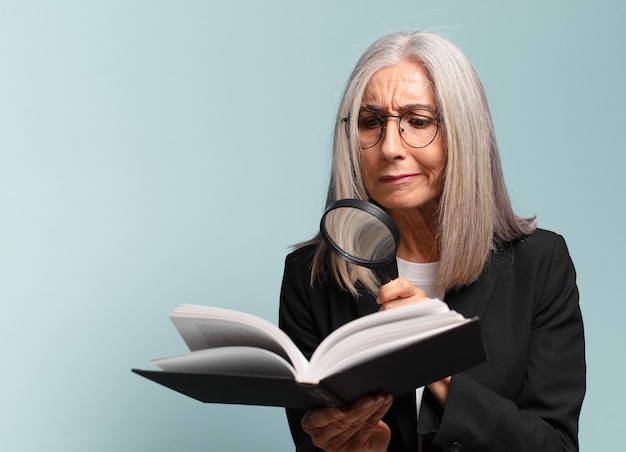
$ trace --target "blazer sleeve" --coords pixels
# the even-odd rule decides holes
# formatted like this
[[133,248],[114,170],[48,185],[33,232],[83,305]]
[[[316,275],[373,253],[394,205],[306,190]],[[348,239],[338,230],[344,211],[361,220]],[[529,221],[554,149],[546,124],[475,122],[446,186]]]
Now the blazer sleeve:
[[469,373],[463,373],[452,377],[445,409],[441,409],[431,396],[425,398],[420,419],[420,432],[438,448],[449,451],[455,442],[459,451],[499,452],[505,450],[511,452],[534,451],[551,452],[578,451],[578,420],[585,391],[585,359],[583,325],[578,300],[575,271],[564,241],[560,236],[552,235],[552,247],[542,259],[547,262],[536,266],[534,286],[534,299],[527,345],[525,374],[519,395],[513,400],[501,396],[496,389],[486,387]]

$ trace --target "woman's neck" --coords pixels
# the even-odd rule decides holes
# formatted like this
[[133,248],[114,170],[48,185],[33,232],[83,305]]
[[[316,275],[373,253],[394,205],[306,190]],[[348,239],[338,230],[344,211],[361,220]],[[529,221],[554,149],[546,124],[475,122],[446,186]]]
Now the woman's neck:
[[437,216],[436,209],[415,209],[410,211],[404,210],[400,210],[388,211],[389,215],[392,217],[400,232],[401,239],[397,254],[400,258],[410,262],[423,263],[434,262],[439,261],[440,255],[439,250]]

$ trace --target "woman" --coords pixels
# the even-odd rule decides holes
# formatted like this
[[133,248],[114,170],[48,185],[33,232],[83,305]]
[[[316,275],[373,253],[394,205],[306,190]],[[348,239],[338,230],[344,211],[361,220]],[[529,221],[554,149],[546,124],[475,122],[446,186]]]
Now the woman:
[[331,254],[318,236],[287,256],[281,295],[280,325],[307,356],[331,331],[359,316],[439,296],[453,309],[468,317],[480,316],[488,363],[433,383],[413,394],[395,398],[373,394],[343,408],[321,407],[310,411],[286,410],[297,450],[421,451],[578,451],[578,419],[585,390],[584,338],[573,265],[562,237],[535,227],[534,220],[515,217],[505,188],[493,127],[483,88],[471,64],[455,45],[434,34],[417,32],[391,34],[380,39],[364,53],[350,77],[337,119],[334,144],[333,167],[327,202],[349,197],[370,200],[383,207],[395,221],[402,235],[396,258],[400,277],[382,286],[375,272],[345,263]]

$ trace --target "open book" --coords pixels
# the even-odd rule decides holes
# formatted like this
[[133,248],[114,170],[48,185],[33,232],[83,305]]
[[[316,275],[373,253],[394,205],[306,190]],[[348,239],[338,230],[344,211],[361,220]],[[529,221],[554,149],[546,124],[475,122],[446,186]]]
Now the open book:
[[364,316],[338,328],[323,341],[308,361],[285,333],[272,323],[249,314],[220,308],[184,304],[169,315],[191,352],[151,361],[162,370],[132,370],[136,373],[177,391],[204,402],[247,404],[305,408],[321,405],[345,405],[366,394],[379,393],[403,394],[429,383],[482,363],[486,360],[478,319],[468,319],[449,309],[444,302],[435,299]]

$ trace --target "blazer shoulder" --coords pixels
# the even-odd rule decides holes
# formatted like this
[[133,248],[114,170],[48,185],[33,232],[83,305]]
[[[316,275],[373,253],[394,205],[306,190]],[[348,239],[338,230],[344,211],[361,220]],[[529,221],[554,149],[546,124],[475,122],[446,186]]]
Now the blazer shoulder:
[[564,239],[560,234],[543,229],[538,228],[530,235],[508,242],[501,243],[492,253],[488,264],[486,268],[493,270],[497,268],[506,272],[527,272],[540,267],[550,266],[552,262],[562,262],[571,261],[571,257]]
[[524,255],[528,253],[537,256],[550,255],[556,252],[558,253],[567,252],[567,246],[563,237],[559,234],[548,230],[537,228],[533,233],[528,236],[516,240],[510,243],[513,252],[517,255]]
[[309,286],[311,283],[311,278],[313,267],[314,258],[317,250],[317,244],[313,243],[307,243],[292,250],[285,258],[283,278],[283,282],[289,281],[293,282],[297,281],[301,284]]
[[298,246],[289,253],[287,255],[285,259],[285,266],[289,269],[308,270],[310,271],[314,257],[317,248],[317,244],[305,244],[301,246]]

